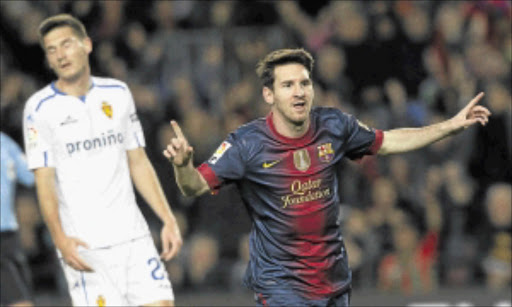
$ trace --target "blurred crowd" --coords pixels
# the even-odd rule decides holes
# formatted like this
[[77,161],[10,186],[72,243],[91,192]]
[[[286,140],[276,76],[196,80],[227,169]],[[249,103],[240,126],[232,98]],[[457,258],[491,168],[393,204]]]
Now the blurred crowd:
[[[355,289],[368,287],[404,294],[428,293],[440,287],[486,286],[492,290],[509,289],[511,284],[512,242],[511,223],[512,176],[511,67],[512,61],[511,2],[505,0],[457,1],[144,1],[1,1],[0,25],[1,129],[22,144],[21,115],[25,101],[35,91],[53,80],[38,43],[37,26],[46,16],[64,12],[71,13],[83,21],[93,42],[91,61],[93,75],[118,78],[128,83],[133,93],[146,138],[148,156],[153,163],[181,227],[185,242],[181,254],[167,265],[175,291],[217,288],[245,291],[241,282],[248,259],[248,234],[251,224],[235,186],[227,186],[217,195],[207,195],[195,199],[181,197],[175,183],[172,168],[161,153],[172,134],[168,120],[177,119],[194,148],[196,164],[206,160],[228,133],[244,123],[269,112],[261,97],[261,86],[254,71],[257,61],[270,51],[279,48],[303,47],[314,55],[316,62],[313,76],[317,105],[336,107],[354,115],[368,126],[383,129],[429,125],[450,118],[478,92],[485,91],[483,104],[493,112],[487,127],[472,127],[460,134],[411,153],[382,157],[367,157],[358,162],[346,161],[340,169],[341,223],[353,273]],[[23,244],[30,258],[36,290],[42,287],[65,292],[56,264],[52,244],[39,212],[34,191],[21,188],[17,203]],[[139,196],[141,207],[158,238],[159,222]]]

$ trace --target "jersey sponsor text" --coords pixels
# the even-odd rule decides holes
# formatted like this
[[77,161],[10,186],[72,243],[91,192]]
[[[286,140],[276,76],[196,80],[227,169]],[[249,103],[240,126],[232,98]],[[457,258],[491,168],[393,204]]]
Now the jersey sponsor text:
[[101,137],[98,137],[81,141],[67,143],[66,148],[69,155],[83,151],[87,151],[105,147],[123,143],[124,139],[123,134],[119,133],[109,132],[108,136],[103,133],[102,132]]
[[301,204],[307,202],[325,198],[331,195],[331,191],[329,187],[323,187],[321,184],[323,179],[310,180],[303,182],[299,180],[294,180],[290,186],[290,189],[292,193],[284,196],[281,199],[283,203],[283,208],[286,208],[290,205],[294,205]]

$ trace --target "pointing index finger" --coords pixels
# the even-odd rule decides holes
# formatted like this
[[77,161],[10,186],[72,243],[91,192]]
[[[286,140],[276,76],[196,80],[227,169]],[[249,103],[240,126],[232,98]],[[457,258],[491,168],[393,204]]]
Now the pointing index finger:
[[468,104],[466,108],[469,109],[470,109],[478,103],[484,95],[484,92],[481,92],[471,100]]
[[181,129],[177,122],[173,120],[171,120],[171,125],[175,133],[178,138],[185,139],[185,138],[184,134],[183,134]]

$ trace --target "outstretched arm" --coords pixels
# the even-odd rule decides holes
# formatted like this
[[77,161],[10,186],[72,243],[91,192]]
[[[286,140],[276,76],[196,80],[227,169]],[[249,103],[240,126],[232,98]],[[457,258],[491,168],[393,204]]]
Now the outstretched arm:
[[475,97],[456,115],[450,119],[437,124],[432,125],[419,128],[404,128],[385,131],[384,136],[383,143],[378,153],[382,155],[406,152],[421,148],[451,135],[455,134],[465,129],[474,124],[479,123],[484,126],[488,123],[488,118],[491,114],[488,109],[477,104],[484,95],[482,91]]
[[169,260],[178,253],[182,245],[182,239],[178,225],[164,194],[159,181],[153,167],[146,154],[144,148],[139,147],[128,151],[128,156],[131,176],[136,188],[160,219],[163,223],[161,234],[161,241],[163,250],[161,256],[164,260]]
[[172,138],[163,153],[171,162],[173,165],[177,184],[184,196],[198,196],[210,190],[210,189],[206,181],[198,171],[194,168],[192,160],[193,149],[189,144],[176,121],[171,121],[171,125],[175,133],[176,137]]

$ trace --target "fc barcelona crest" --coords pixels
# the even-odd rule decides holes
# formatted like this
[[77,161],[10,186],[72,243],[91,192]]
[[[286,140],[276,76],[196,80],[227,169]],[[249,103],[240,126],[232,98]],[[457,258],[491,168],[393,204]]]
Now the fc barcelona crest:
[[293,155],[294,161],[294,166],[300,171],[304,172],[308,170],[311,164],[311,162],[309,154],[307,150],[308,149],[302,149],[300,150],[294,151]]
[[333,159],[334,155],[334,151],[332,148],[332,143],[325,143],[317,147],[318,151],[318,156],[320,161],[324,163],[328,163],[329,162]]
[[108,118],[112,118],[113,114],[112,106],[106,102],[102,102],[102,110],[104,113]]

